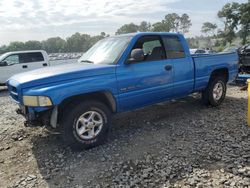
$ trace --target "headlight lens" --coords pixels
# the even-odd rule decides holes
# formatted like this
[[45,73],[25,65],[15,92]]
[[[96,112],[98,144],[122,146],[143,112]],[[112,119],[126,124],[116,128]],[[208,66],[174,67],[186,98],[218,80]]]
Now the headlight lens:
[[52,103],[49,97],[45,96],[23,96],[23,102],[25,106],[32,106],[34,107],[39,106],[43,107],[47,106],[51,106],[52,104]]

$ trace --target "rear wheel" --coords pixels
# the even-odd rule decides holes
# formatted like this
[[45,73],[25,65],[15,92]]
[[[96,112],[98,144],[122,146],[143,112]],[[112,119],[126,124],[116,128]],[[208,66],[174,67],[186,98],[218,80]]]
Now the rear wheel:
[[212,78],[209,82],[208,86],[207,87],[202,93],[202,100],[204,104],[208,105],[217,106],[221,104],[225,98],[226,94],[226,81],[224,77],[218,76],[219,77]]
[[81,103],[77,105],[72,106],[67,109],[68,113],[64,113],[64,117],[62,119],[62,133],[64,140],[71,148],[76,149],[88,149],[104,143],[107,137],[108,129],[110,125],[111,113],[108,107],[102,103],[97,101],[87,101]]

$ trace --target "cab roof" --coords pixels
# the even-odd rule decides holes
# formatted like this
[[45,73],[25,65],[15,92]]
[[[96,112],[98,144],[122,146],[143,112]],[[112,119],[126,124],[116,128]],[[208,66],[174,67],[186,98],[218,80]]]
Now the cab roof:
[[179,33],[165,32],[137,32],[135,33],[128,33],[124,34],[116,35],[113,37],[125,36],[132,37],[137,36],[152,35],[170,35],[175,36],[179,36],[183,35]]

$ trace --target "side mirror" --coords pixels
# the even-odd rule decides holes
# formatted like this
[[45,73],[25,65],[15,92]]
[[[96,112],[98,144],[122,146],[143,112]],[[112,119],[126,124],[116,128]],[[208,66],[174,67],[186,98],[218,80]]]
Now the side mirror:
[[0,66],[8,66],[8,63],[6,61],[2,61],[1,63],[0,61]]
[[129,64],[135,62],[139,62],[144,60],[144,53],[142,49],[138,48],[134,49],[131,51],[131,53],[130,57],[126,62],[126,64]]

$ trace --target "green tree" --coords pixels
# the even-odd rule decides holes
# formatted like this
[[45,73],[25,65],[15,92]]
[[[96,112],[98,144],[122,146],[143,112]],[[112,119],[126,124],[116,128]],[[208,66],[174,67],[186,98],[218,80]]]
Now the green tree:
[[223,34],[224,36],[224,40],[229,42],[231,44],[233,39],[235,38],[235,29],[237,29],[239,23],[240,13],[240,4],[235,2],[231,3],[227,3],[218,13],[218,17],[223,21],[224,25],[224,30]]
[[168,14],[165,16],[165,20],[163,20],[164,24],[165,24],[167,25],[165,26],[170,28],[169,31],[177,32],[179,31],[180,23],[180,17],[179,15],[175,13],[170,13],[172,14]]
[[108,34],[107,36],[105,32],[101,32],[101,34],[96,36],[92,36],[90,40],[90,45],[89,43],[90,46],[88,47],[90,47],[100,40],[105,38],[109,36]]
[[191,20],[188,15],[184,13],[179,19],[180,19],[180,25],[179,23],[180,27],[180,32],[183,34],[188,33],[190,28],[192,25]]
[[179,32],[184,34],[188,32],[190,27],[192,26],[191,21],[188,15],[186,14],[182,14],[180,17],[179,15],[175,13],[170,13],[172,14],[167,14],[164,19],[160,22],[153,24],[153,31],[169,32],[170,31],[175,32]]
[[42,43],[38,41],[28,41],[24,43],[24,47],[25,45],[24,49],[27,50],[38,50],[42,49]]
[[25,50],[25,46],[23,42],[12,42],[8,45],[7,50],[8,51],[16,51]]
[[126,24],[120,27],[116,32],[116,34],[132,33],[139,31],[139,26],[133,23],[129,23],[131,24]]
[[139,26],[138,29],[140,32],[147,32],[151,31],[151,26],[150,22],[142,21]]
[[0,54],[6,53],[7,52],[7,48],[9,48],[5,45],[1,45],[3,46],[0,46]]
[[70,52],[84,52],[88,49],[90,48],[91,44],[91,36],[87,34],[81,34],[77,32],[78,33],[73,34],[72,36],[67,38],[66,40],[66,44],[65,51]]
[[157,22],[152,25],[152,31],[157,32],[169,32],[170,30],[170,26],[168,25],[163,21],[161,22]]
[[190,48],[198,48],[197,42],[196,42],[195,38],[191,37],[193,38],[187,38],[187,42],[188,42]]
[[101,32],[100,35],[101,36],[104,38],[105,36],[106,38],[106,33],[105,32]]
[[42,42],[42,48],[48,52],[48,53],[52,53],[63,52],[63,49],[65,45],[65,40],[59,37],[53,37],[55,38],[50,38],[45,41]]
[[250,36],[250,0],[247,1],[249,2],[241,4],[240,7],[240,13],[239,17],[241,26],[241,31],[242,43],[243,45],[246,44],[247,40],[246,42],[247,36]]
[[210,22],[207,22],[203,23],[201,30],[201,32],[206,34],[209,35],[210,34],[215,35],[215,30],[217,29],[217,25]]

